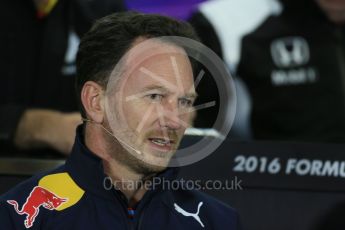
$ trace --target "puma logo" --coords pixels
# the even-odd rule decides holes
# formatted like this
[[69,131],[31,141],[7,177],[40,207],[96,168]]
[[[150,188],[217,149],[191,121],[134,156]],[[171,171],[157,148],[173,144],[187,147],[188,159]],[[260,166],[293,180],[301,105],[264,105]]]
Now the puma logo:
[[196,213],[190,213],[184,210],[179,206],[175,203],[174,204],[175,210],[183,215],[187,217],[191,216],[192,217],[197,221],[198,221],[203,228],[204,228],[204,225],[200,219],[199,214],[200,209],[203,204],[203,202],[199,202],[198,206],[197,211]]

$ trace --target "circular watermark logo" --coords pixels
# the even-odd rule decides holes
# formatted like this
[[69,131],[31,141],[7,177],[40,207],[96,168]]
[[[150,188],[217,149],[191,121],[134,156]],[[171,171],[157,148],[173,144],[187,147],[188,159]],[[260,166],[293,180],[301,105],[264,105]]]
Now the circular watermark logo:
[[[177,167],[191,164],[203,159],[215,151],[225,139],[232,126],[236,111],[236,95],[234,82],[225,64],[212,50],[200,43],[188,38],[172,36],[168,36],[137,41],[115,67],[110,76],[106,90],[106,98],[105,109],[110,128],[119,143],[133,155],[151,165]],[[184,148],[177,148],[185,130],[191,128],[192,121],[199,110],[206,110],[214,106],[219,107],[218,114],[212,128],[218,135],[206,135],[197,142]],[[212,100],[201,104],[193,104],[198,91],[199,83],[203,81],[204,73],[209,73],[217,85],[219,97],[219,101]],[[151,154],[143,145],[148,142],[157,154],[154,157],[144,157]],[[167,161],[153,159],[166,157]],[[193,74],[192,67],[199,72]],[[203,68],[194,68],[196,66],[200,66]]]

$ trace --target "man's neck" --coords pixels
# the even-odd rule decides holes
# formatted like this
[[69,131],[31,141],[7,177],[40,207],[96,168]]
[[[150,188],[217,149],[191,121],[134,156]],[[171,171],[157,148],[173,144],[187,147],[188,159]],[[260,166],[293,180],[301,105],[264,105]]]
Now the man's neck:
[[115,159],[112,158],[108,160],[103,160],[103,165],[105,170],[105,174],[107,174],[111,179],[116,189],[120,190],[126,197],[130,206],[133,206],[142,199],[147,190],[145,184],[147,178],[140,174],[135,173],[131,170],[117,162]]

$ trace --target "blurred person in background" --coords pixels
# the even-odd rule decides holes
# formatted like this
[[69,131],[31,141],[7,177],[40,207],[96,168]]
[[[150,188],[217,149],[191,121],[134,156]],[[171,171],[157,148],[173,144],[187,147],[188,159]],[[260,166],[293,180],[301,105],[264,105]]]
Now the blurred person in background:
[[[264,0],[259,2],[254,0],[215,0],[199,4],[197,15],[200,20],[194,20],[194,25],[197,31],[204,31],[198,35],[206,42],[209,38],[207,31],[214,31],[219,39],[222,53],[225,61],[236,78],[239,104],[234,127],[240,123],[239,130],[248,130],[241,137],[247,138],[252,135],[255,139],[289,140],[332,142],[343,142],[345,138],[345,97],[344,80],[345,76],[344,19],[344,0]],[[214,50],[219,50],[218,44],[212,44]],[[246,127],[250,122],[250,128]]]
[[283,9],[280,14],[271,16],[255,28],[242,39],[241,52],[237,73],[245,82],[249,89],[253,105],[251,116],[251,121],[254,137],[260,139],[318,142],[345,142],[345,136],[345,4],[345,0],[281,0]]
[[45,149],[43,153],[47,153],[46,149],[51,149],[66,154],[70,151],[73,144],[76,126],[82,121],[78,110],[74,92],[75,70],[75,56],[79,42],[79,37],[87,31],[94,20],[112,12],[125,10],[124,3],[120,0],[4,0],[1,4],[0,15],[2,32],[0,36],[0,73],[2,81],[2,88],[0,92],[0,155],[27,150],[24,154],[39,153],[39,149]]

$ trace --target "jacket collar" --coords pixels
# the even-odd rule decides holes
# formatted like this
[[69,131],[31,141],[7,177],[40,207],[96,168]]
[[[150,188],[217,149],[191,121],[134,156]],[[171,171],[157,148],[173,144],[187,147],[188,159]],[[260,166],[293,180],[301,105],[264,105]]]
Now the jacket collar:
[[[118,196],[122,194],[120,191],[114,189],[109,183],[108,176],[104,172],[104,170],[101,158],[100,158],[89,150],[84,143],[83,128],[81,124],[77,129],[77,132],[74,145],[71,154],[66,162],[66,168],[70,175],[81,188],[96,195],[104,198],[113,200]],[[154,179],[159,179],[162,181],[170,181],[176,178],[178,173],[178,168],[170,168],[156,175]],[[142,200],[147,199],[156,192],[163,190],[161,183],[148,191],[146,193]]]

